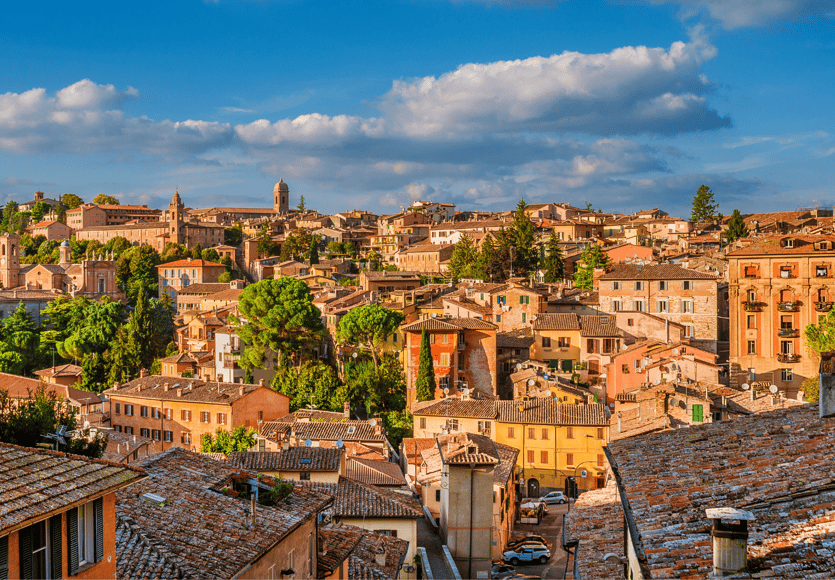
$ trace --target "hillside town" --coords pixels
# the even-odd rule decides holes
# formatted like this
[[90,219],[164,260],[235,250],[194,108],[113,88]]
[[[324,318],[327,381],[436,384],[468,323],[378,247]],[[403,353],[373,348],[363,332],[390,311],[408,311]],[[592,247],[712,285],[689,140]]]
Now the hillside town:
[[835,370],[835,218],[831,207],[807,207],[788,212],[720,214],[711,188],[694,183],[692,216],[676,217],[657,207],[624,214],[562,201],[525,203],[494,213],[424,199],[387,216],[356,208],[328,215],[315,211],[282,180],[263,194],[264,207],[190,207],[188,191],[175,191],[164,209],[125,204],[105,193],[88,202],[72,194],[6,203],[0,224],[0,578],[225,578],[416,579],[507,578],[823,578],[835,576]]

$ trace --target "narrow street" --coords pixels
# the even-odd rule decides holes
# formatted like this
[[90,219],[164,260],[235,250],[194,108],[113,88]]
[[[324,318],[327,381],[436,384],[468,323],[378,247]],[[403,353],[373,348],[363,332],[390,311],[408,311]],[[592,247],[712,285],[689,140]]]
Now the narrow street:
[[540,576],[544,580],[560,579],[564,578],[564,574],[566,559],[566,554],[562,548],[562,516],[568,512],[567,504],[548,506],[548,513],[539,525],[517,523],[514,531],[513,538],[520,538],[526,535],[539,535],[545,539],[552,554],[551,558],[546,564],[520,565],[516,567],[517,573]]

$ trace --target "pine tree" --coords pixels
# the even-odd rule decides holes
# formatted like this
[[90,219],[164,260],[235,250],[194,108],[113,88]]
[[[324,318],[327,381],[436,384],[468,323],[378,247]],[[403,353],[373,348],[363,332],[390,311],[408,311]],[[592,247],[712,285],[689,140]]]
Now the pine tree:
[[424,329],[421,336],[421,345],[419,359],[419,367],[416,385],[416,397],[418,401],[428,401],[434,399],[435,387],[435,381],[434,366],[431,351],[428,332]]
[[546,271],[544,281],[547,283],[556,283],[560,281],[564,278],[564,261],[555,232],[552,231],[548,243],[548,254],[545,259],[545,265]]
[[458,283],[461,278],[473,277],[476,268],[476,264],[478,253],[474,240],[471,236],[464,234],[454,248],[449,263],[448,269],[450,274],[453,278],[454,283]]
[[318,236],[312,236],[311,238],[309,256],[309,263],[311,266],[319,263],[318,246]]
[[527,205],[524,199],[520,199],[515,210],[513,221],[508,231],[508,241],[513,249],[512,256],[514,275],[524,277],[536,269],[538,262],[538,251],[535,245],[535,229],[526,212]]
[[306,210],[305,200],[303,195],[301,195],[299,200],[298,209],[299,213],[304,213]]
[[701,185],[693,199],[691,221],[698,223],[703,222],[717,217],[717,211],[719,204],[714,202],[714,194],[707,185]]
[[144,286],[140,286],[137,297],[136,306],[128,321],[127,326],[128,339],[131,351],[135,357],[134,367],[149,369],[155,359],[154,337],[155,333],[154,320],[154,310],[147,296]]
[[728,223],[728,228],[725,233],[726,239],[731,243],[741,238],[747,237],[749,233],[742,217],[738,209],[735,209]]
[[597,244],[592,244],[585,249],[579,262],[579,267],[574,273],[575,287],[580,288],[589,289],[593,289],[593,280],[594,270],[598,268],[608,268],[611,263],[610,259]]

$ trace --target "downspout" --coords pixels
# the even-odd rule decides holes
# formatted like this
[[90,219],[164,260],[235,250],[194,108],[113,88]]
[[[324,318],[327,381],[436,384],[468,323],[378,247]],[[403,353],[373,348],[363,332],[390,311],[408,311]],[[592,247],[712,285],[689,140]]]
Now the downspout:
[[472,570],[472,546],[473,524],[473,495],[474,469],[475,465],[470,463],[470,514],[469,533],[468,535],[469,539],[468,562],[468,577],[473,579]]

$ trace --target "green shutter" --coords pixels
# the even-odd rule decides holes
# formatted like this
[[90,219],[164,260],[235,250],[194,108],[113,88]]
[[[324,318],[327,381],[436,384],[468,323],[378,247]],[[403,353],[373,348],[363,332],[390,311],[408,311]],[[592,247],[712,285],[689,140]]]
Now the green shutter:
[[102,560],[104,555],[103,538],[104,534],[103,527],[103,498],[99,498],[93,501],[94,515],[94,527],[95,531],[94,540],[95,562],[98,562]]
[[8,555],[8,536],[0,537],[0,580],[8,580],[9,576],[8,571],[9,560]]
[[31,526],[19,531],[18,535],[19,549],[19,564],[20,578],[23,580],[29,580],[33,578],[32,543],[32,533]]
[[519,303],[522,304],[526,303],[525,302],[525,297],[520,295],[519,299]]
[[699,405],[694,404],[692,407],[692,417],[694,422],[703,422],[703,405],[699,404]]
[[566,372],[571,372],[573,369],[573,361],[570,359],[563,359],[562,362],[562,370]]
[[62,578],[63,551],[62,546],[62,518],[60,514],[49,519],[49,530],[51,542],[50,551],[50,560],[51,578],[56,579]]
[[79,549],[78,526],[78,508],[73,508],[67,512],[67,525],[68,531],[67,535],[68,541],[68,575],[73,576],[77,574],[79,566]]

